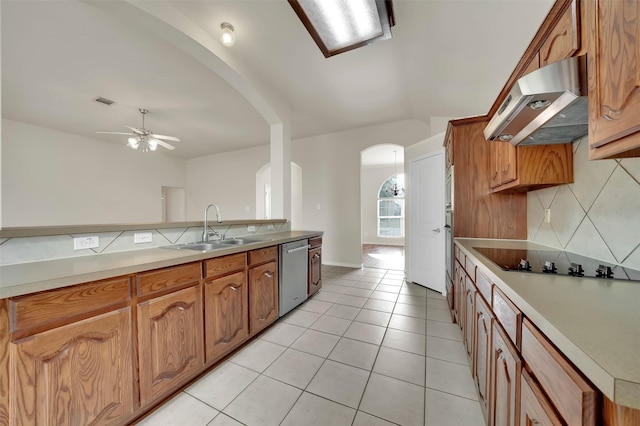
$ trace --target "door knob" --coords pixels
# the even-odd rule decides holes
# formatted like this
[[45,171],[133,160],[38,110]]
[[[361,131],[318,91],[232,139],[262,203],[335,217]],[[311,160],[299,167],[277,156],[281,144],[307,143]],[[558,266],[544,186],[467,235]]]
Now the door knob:
[[440,228],[436,228],[431,231],[438,233],[442,232],[441,231]]

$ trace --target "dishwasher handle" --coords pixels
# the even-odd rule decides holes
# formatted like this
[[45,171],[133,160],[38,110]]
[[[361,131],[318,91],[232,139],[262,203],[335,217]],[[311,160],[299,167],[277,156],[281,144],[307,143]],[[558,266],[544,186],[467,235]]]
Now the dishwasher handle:
[[289,254],[300,251],[306,250],[310,248],[310,245],[304,245],[306,246],[297,247],[299,248],[289,249],[287,250],[287,254]]

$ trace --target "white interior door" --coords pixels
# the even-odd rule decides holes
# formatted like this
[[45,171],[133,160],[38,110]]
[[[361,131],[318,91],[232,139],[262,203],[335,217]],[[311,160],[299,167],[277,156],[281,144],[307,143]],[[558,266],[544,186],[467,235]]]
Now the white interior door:
[[408,252],[408,279],[413,282],[445,294],[445,235],[444,226],[445,222],[444,163],[444,152],[440,151],[436,153],[410,161],[409,211],[410,233]]

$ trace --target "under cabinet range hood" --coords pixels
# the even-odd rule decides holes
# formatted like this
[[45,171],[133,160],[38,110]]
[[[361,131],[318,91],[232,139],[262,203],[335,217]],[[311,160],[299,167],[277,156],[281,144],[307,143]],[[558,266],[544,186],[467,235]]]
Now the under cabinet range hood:
[[574,57],[547,65],[524,76],[517,81],[498,110],[484,130],[484,135],[487,140],[498,141],[508,141],[514,145],[533,145],[570,143],[588,134],[588,107],[585,78],[581,78],[585,73],[580,71],[585,69],[580,58]]

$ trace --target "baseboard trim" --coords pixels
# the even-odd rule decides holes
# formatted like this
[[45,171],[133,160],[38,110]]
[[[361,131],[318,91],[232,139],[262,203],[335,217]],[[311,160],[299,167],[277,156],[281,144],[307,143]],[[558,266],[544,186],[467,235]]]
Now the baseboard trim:
[[356,264],[337,262],[327,261],[323,261],[323,265],[332,266],[346,267],[359,269],[363,269],[363,264]]

